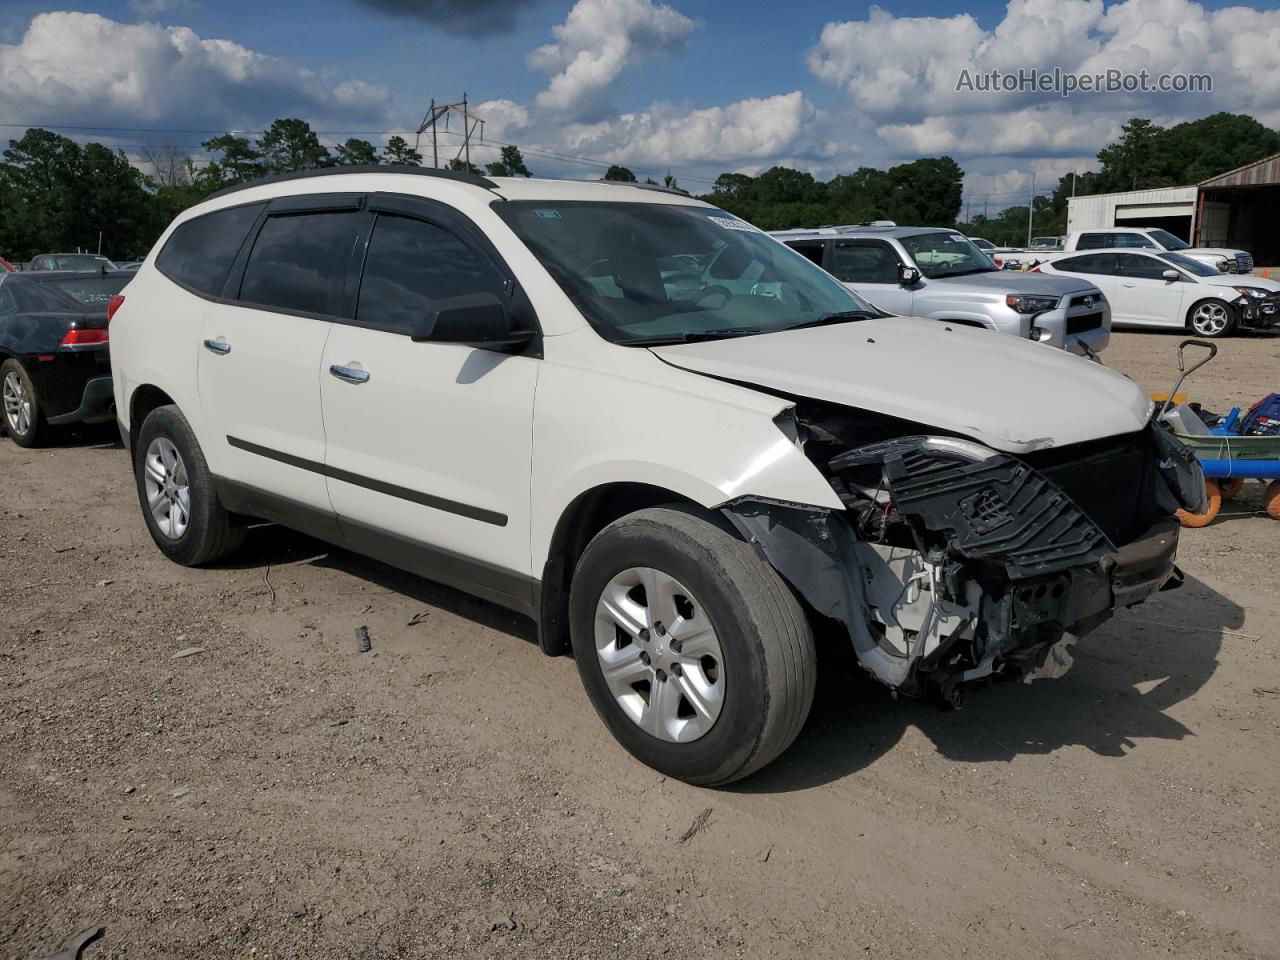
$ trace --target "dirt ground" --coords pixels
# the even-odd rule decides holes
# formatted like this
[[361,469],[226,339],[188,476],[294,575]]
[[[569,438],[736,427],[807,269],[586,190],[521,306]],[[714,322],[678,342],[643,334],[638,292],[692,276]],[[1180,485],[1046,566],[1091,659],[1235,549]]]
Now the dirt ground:
[[[105,926],[86,958],[313,958],[707,956],[846,958],[1259,958],[1280,956],[1280,594],[1276,593],[1280,525],[1260,514],[1256,484],[1211,527],[1183,533],[1184,587],[1120,615],[1082,644],[1075,669],[1062,680],[996,687],[972,697],[960,713],[891,698],[836,653],[825,656],[816,710],[800,740],[779,762],[731,790],[707,791],[665,779],[629,759],[593,715],[570,660],[538,653],[531,624],[502,610],[274,527],[256,528],[245,554],[220,569],[188,570],[169,563],[153,547],[141,520],[124,453],[109,431],[87,432],[60,448],[27,452],[0,438],[0,957],[47,958],[76,930]],[[1280,338],[1231,339],[1190,390],[1212,408],[1247,402],[1280,385]],[[1117,334],[1105,360],[1149,389],[1168,385],[1177,335]],[[358,654],[353,630],[366,623],[374,650]],[[706,829],[679,841],[705,810]]]

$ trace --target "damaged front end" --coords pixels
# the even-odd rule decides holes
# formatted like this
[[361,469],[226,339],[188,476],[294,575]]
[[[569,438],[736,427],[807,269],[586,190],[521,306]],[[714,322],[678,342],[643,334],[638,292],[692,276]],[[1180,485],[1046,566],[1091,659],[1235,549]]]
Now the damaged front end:
[[918,425],[830,404],[799,400],[784,428],[825,475],[844,504],[844,512],[745,497],[724,505],[724,513],[817,612],[846,627],[862,667],[897,692],[958,702],[964,683],[998,676],[1028,680],[1065,673],[1074,641],[1106,620],[1117,607],[1131,606],[1182,581],[1174,563],[1178,530],[1176,508],[1199,509],[1205,483],[1194,457],[1153,422],[1142,432],[1014,456],[961,437],[923,433]]

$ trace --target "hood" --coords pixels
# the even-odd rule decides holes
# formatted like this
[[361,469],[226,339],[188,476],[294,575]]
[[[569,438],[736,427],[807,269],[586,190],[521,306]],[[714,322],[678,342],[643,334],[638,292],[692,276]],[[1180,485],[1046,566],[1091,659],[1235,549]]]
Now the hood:
[[664,361],[690,371],[788,394],[869,410],[960,434],[1002,451],[1019,454],[1137,431],[1144,428],[1152,403],[1139,387],[1118,373],[1055,348],[999,334],[929,320],[893,317],[730,339],[649,348]]
[[1015,271],[993,271],[927,280],[928,284],[945,284],[949,286],[969,286],[1000,293],[1016,293],[1057,295],[1061,296],[1086,290],[1097,290],[1096,286],[1086,278],[1063,275],[1053,275]]
[[1201,256],[1208,255],[1220,257],[1229,260],[1235,260],[1238,255],[1243,255],[1248,256],[1247,251],[1225,248],[1191,247],[1183,250],[1173,251],[1187,255],[1197,255]]
[[1241,286],[1251,287],[1266,290],[1272,293],[1280,292],[1280,281],[1255,275],[1229,274],[1220,274],[1213,276],[1195,278],[1201,283],[1218,286],[1232,287]]

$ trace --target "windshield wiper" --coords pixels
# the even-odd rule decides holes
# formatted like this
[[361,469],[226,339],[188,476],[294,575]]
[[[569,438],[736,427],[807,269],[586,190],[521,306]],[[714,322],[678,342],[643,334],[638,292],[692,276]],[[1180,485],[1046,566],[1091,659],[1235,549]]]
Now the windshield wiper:
[[783,328],[783,330],[795,330],[829,325],[856,320],[875,319],[881,315],[872,311],[858,310],[849,310],[824,314],[813,320],[803,322]]
[[641,337],[615,341],[622,345],[656,346],[711,341],[730,338],[763,334],[778,331],[759,328],[728,328],[711,331],[693,331],[663,336]]

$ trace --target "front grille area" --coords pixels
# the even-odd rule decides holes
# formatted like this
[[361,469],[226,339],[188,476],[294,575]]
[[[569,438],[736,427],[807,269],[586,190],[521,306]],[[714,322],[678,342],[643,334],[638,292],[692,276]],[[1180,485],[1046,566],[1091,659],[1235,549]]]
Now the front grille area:
[[1156,475],[1155,453],[1147,437],[1139,433],[1089,442],[1027,455],[1024,459],[1062,490],[1086,515],[1096,523],[1117,547],[1130,543],[1149,528],[1156,518],[1157,507],[1154,486]]
[[1103,322],[1103,316],[1101,312],[1067,317],[1065,330],[1067,334],[1079,334],[1100,328]]
[[1072,296],[1068,304],[1069,308],[1084,306],[1085,307],[1093,307],[1104,299],[1100,293],[1091,293]]

